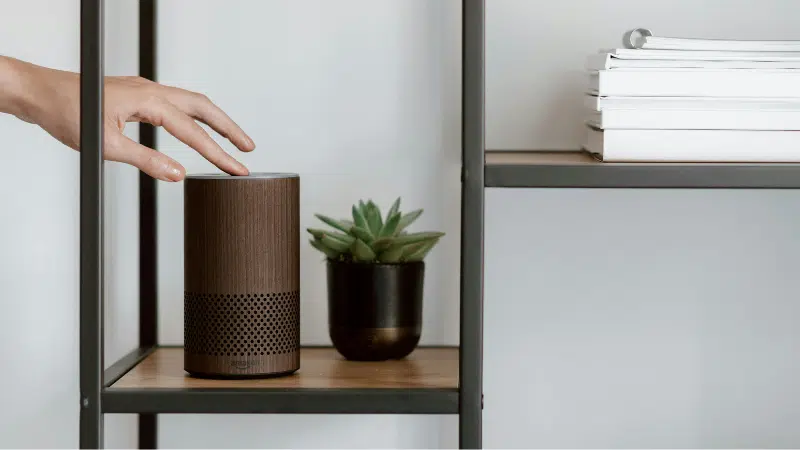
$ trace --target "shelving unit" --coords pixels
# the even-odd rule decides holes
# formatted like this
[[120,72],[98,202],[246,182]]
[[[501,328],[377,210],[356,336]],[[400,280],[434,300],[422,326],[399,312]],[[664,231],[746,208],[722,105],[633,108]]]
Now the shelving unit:
[[[139,177],[140,213],[140,306],[139,346],[104,371],[103,314],[103,124],[103,66],[104,0],[81,0],[81,75],[80,232],[80,448],[103,448],[104,413],[138,413],[139,448],[157,448],[157,413],[217,413],[458,414],[460,448],[482,447],[483,253],[484,152],[484,0],[463,0],[462,91],[462,184],[460,314],[460,340],[458,348],[420,347],[407,360],[376,363],[357,363],[344,361],[332,348],[304,347],[301,351],[301,367],[296,376],[263,380],[201,380],[188,377],[183,371],[182,348],[160,346],[157,337],[157,182],[144,174]],[[140,0],[139,21],[139,50],[140,76],[157,81],[157,0]],[[152,126],[140,125],[140,143],[157,149],[156,134]]]
[[[103,163],[102,158],[103,0],[81,0],[81,76],[80,235],[81,243],[80,276],[80,448],[102,448],[104,413],[135,413],[139,415],[139,448],[157,448],[157,413],[294,413],[459,414],[459,445],[463,448],[479,448],[482,444],[483,279],[484,187],[513,188],[671,188],[800,189],[800,164],[666,164],[602,163],[579,151],[485,151],[484,42],[485,0],[462,0],[463,27],[462,32],[462,186],[460,280],[460,340],[458,348],[419,348],[408,360],[383,363],[345,363],[332,348],[303,348],[301,369],[295,377],[245,381],[200,380],[189,378],[182,370],[182,349],[162,346],[157,343],[157,289],[156,182],[144,174],[140,175],[140,346],[103,371]],[[157,80],[156,0],[140,0],[140,76]],[[157,148],[155,129],[142,125],[140,143]]]

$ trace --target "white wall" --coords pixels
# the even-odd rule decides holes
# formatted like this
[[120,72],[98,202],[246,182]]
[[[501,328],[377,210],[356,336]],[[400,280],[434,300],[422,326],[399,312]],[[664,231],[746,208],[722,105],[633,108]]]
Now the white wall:
[[[484,442],[486,447],[795,447],[800,445],[800,379],[797,280],[793,272],[800,249],[794,226],[800,217],[797,193],[765,191],[488,190],[486,201],[486,318]],[[423,341],[432,345],[457,343],[460,65],[460,1],[272,0],[230,2],[164,0],[160,1],[160,80],[205,92],[246,129],[260,147],[242,159],[253,170],[287,170],[301,173],[304,228],[315,211],[338,213],[361,195],[386,203],[401,194],[408,207],[425,207],[420,226],[445,230],[449,236],[430,257]],[[0,373],[5,396],[0,419],[0,447],[74,447],[77,443],[77,157],[32,126],[2,116],[0,126],[5,159],[39,168],[34,177],[13,169],[0,179],[0,199],[9,219],[0,221],[1,352],[4,359],[18,362]],[[548,2],[537,0],[487,0],[487,145],[491,148],[574,148],[578,145],[583,56],[597,48],[617,46],[624,30],[642,25],[664,34],[800,39],[796,23],[800,5],[791,0],[674,0],[663,5],[627,0]],[[354,416],[174,416],[161,416],[161,447],[356,448],[455,447],[456,417]],[[133,169],[109,164],[108,248],[122,257],[109,264],[108,359],[124,354],[136,341],[136,200]],[[78,68],[78,2],[0,0],[0,52],[73,71]],[[160,337],[167,344],[182,342],[181,185],[160,184]],[[316,253],[302,249],[302,341],[307,344],[327,343],[323,275]],[[108,2],[108,73],[135,73],[135,2]],[[135,445],[132,417],[108,416],[107,443],[117,447]],[[214,169],[162,133],[162,148],[180,159],[190,172]],[[33,309],[45,305],[46,316]]]
[[[78,211],[78,157],[35,127],[4,115],[0,117],[0,157],[5,170],[0,180],[0,203],[3,211],[0,223],[0,299],[0,356],[4,362],[0,377],[3,394],[3,405],[0,409],[0,445],[11,447],[49,447],[69,445],[77,439],[78,373],[77,369]],[[79,9],[76,2],[42,1],[19,2],[4,0],[0,5],[0,53],[61,69],[77,70],[79,50],[76,34]],[[45,37],[40,30],[47,30],[49,36]]]
[[[0,358],[4,362],[0,371],[3,405],[0,409],[0,448],[68,448],[77,446],[79,399],[78,370],[79,154],[60,144],[37,127],[3,114],[0,118],[0,160],[6,169],[0,181],[0,256]],[[138,200],[136,186],[137,170],[112,162],[106,165],[106,253],[115,256],[106,262],[106,360],[107,366],[137,344],[138,284]],[[79,26],[79,2],[58,0],[0,0],[0,54],[59,69],[76,71],[80,69]],[[116,0],[106,4],[106,71],[108,75],[135,74],[137,70],[137,0]],[[135,421],[133,417],[108,415],[106,444],[111,447],[135,447]],[[132,124],[125,133],[135,139],[138,127]]]

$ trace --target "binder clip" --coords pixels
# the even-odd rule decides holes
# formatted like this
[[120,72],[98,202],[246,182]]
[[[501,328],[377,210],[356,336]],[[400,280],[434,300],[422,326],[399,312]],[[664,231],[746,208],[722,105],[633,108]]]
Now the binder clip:
[[641,44],[640,38],[652,36],[652,32],[648,29],[644,28],[638,28],[627,31],[624,35],[623,38],[623,47],[630,49],[634,49],[641,48],[642,42]]

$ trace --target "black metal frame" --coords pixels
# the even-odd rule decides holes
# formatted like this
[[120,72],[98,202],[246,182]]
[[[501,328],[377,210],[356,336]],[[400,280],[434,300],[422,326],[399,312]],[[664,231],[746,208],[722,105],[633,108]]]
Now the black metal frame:
[[[485,187],[520,188],[630,188],[641,189],[645,188],[694,189],[795,189],[800,188],[800,164],[785,163],[773,164],[766,163],[728,164],[611,163],[517,164],[495,164],[487,162],[485,170]],[[555,153],[546,151],[535,151],[529,153]],[[578,151],[566,151],[570,153],[581,153]]]
[[464,448],[478,448],[482,446],[483,372],[483,293],[484,225],[485,88],[484,78],[485,56],[485,0],[462,0],[462,161],[460,273],[460,350],[459,373],[459,447]]
[[184,389],[133,389],[121,388],[107,390],[103,396],[105,413],[200,414],[413,414],[421,415],[458,414],[459,389],[414,389],[392,388],[370,389],[287,389],[283,390],[248,388],[204,389],[198,388]]
[[[139,177],[140,213],[140,308],[139,347],[105,370],[103,360],[103,182],[102,144],[103,140],[103,0],[81,0],[81,187],[80,374],[81,411],[80,413],[80,448],[103,448],[103,413],[139,413],[139,448],[157,448],[157,413],[300,413],[459,414],[459,443],[462,448],[482,447],[483,253],[484,154],[484,0],[463,0],[463,44],[462,181],[459,388],[447,389],[131,389],[114,388],[113,384],[158,348],[157,323],[157,182],[143,173]],[[157,76],[157,0],[140,0],[139,47],[140,76],[156,81]],[[141,124],[140,144],[156,148],[156,132],[152,126]]]
[[[139,178],[139,307],[139,344],[142,349],[158,346],[158,336],[157,233],[157,181],[140,171]],[[156,0],[140,0],[139,13],[139,76],[153,81],[157,80],[157,7]],[[138,414],[138,448],[149,449],[157,448],[157,416],[153,414]],[[157,136],[155,127],[148,124],[140,124],[139,141],[142,145],[157,149]]]
[[104,368],[103,347],[103,301],[104,297],[103,248],[103,106],[104,49],[102,36],[104,31],[103,0],[81,0],[80,100],[80,307],[80,362],[80,443],[82,447],[99,448],[103,443],[103,415],[101,397]]
[[[150,347],[148,348],[137,348],[127,354],[104,371],[103,382],[103,400],[105,400],[108,388],[121,378],[128,372],[151,354],[152,354],[156,347]],[[107,413],[105,403],[103,406],[103,411]]]

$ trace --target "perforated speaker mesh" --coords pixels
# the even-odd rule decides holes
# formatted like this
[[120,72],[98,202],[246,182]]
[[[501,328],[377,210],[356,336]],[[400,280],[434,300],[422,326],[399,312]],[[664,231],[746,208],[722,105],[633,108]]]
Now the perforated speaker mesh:
[[185,340],[185,350],[190,354],[217,357],[261,357],[291,353],[299,351],[299,292],[293,291],[280,293],[220,294],[208,294],[185,292],[184,304]]

